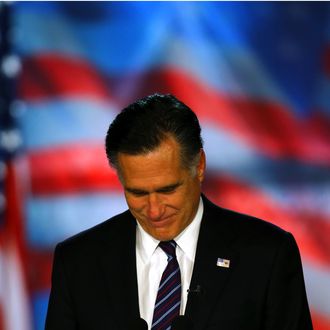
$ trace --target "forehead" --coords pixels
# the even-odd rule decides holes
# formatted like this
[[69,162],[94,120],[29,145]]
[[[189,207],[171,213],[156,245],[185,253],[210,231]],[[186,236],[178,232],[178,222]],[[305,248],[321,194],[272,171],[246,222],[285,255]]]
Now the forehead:
[[146,154],[138,155],[130,155],[122,153],[119,153],[118,160],[119,169],[121,180],[124,186],[136,187],[149,186],[155,186],[173,184],[180,180],[183,175],[185,175],[186,170],[183,169],[181,165],[180,152],[179,147],[176,141],[172,139],[168,139],[163,141],[158,148]]

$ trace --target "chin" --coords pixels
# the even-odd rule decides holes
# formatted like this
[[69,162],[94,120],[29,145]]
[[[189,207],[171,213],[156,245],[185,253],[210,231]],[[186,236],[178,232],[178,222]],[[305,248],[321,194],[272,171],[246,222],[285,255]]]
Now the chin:
[[178,234],[168,233],[156,233],[153,235],[152,233],[151,235],[158,240],[163,241],[169,241],[175,238]]

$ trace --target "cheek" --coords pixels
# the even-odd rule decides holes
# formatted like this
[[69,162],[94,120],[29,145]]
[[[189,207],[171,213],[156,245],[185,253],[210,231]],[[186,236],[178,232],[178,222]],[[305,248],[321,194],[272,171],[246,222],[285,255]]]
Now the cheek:
[[143,200],[132,197],[125,194],[126,201],[130,209],[135,211],[136,212],[137,212],[143,208]]
[[178,192],[171,195],[165,196],[164,196],[163,200],[163,204],[170,207],[171,208],[180,209],[184,207],[185,202],[186,198],[186,194],[182,192]]

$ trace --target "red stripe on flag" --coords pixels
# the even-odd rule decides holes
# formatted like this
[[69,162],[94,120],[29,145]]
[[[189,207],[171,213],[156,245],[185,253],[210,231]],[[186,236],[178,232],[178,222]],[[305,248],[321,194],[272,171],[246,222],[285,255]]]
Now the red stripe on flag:
[[3,310],[0,302],[0,330],[5,330],[4,323]]
[[71,145],[60,147],[54,147],[50,149],[31,152],[27,155],[30,171],[32,190],[33,194],[52,195],[50,194],[93,191],[108,191],[111,189],[121,189],[120,183],[115,172],[109,165],[105,155],[105,151],[103,146],[99,145]]
[[330,223],[320,215],[301,212],[281,206],[264,193],[256,188],[236,181],[232,178],[226,177],[207,177],[204,185],[206,194],[216,203],[226,208],[257,217],[269,221],[290,232],[294,235],[301,252],[304,258],[308,259],[313,263],[318,263],[328,267],[330,263],[329,257],[330,253]]
[[30,288],[31,292],[35,292],[40,291],[49,290],[51,283],[52,262],[53,258],[53,252],[38,250],[31,249],[29,253],[29,265],[30,263],[28,278],[29,276],[29,280]]
[[36,100],[59,96],[79,96],[86,95],[102,99],[109,99],[109,90],[105,79],[101,77],[101,74],[95,70],[85,62],[77,58],[73,58],[56,55],[45,54],[27,58],[23,62],[23,67],[18,86],[19,94],[23,99]]
[[10,245],[13,244],[17,250],[20,259],[25,271],[27,268],[27,253],[25,235],[24,223],[23,223],[21,199],[22,191],[19,191],[20,184],[17,175],[17,169],[14,165],[10,163],[7,167],[6,173],[5,188],[6,203],[5,218],[5,231],[4,244]]
[[317,135],[325,141],[330,141],[330,124],[328,116],[327,118],[322,114],[321,110],[315,110],[312,115],[308,122],[310,131],[313,135]]
[[311,314],[313,323],[313,326],[315,330],[329,330],[330,328],[330,320],[329,316],[323,315],[322,315],[314,310],[311,310]]

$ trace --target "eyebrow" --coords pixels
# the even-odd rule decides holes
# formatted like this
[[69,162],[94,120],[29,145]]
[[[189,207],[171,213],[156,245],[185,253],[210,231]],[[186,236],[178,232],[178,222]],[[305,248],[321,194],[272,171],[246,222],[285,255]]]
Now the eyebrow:
[[[172,184],[158,188],[154,191],[160,193],[165,192],[169,192],[176,189],[177,188],[183,184],[183,182],[179,182]],[[125,190],[132,193],[137,194],[149,194],[150,192],[146,190],[135,188],[125,187]]]

